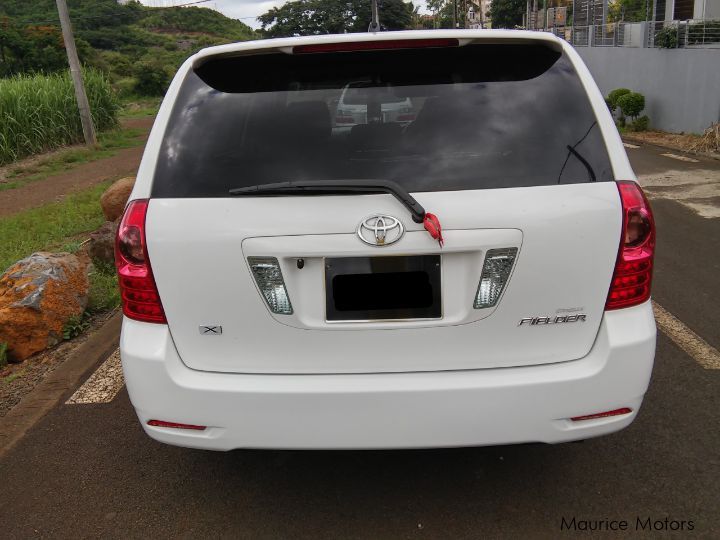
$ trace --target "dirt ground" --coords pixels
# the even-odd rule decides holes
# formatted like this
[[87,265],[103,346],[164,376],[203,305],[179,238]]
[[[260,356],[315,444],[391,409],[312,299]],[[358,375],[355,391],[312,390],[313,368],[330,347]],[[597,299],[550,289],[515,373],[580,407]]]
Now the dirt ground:
[[[142,156],[144,145],[120,150],[114,156],[82,164],[68,171],[53,175],[41,180],[27,184],[17,188],[0,191],[0,218],[5,217],[24,210],[59,200],[71,193],[79,191],[115,177],[133,175],[137,170]],[[123,122],[123,127],[145,129],[149,131],[155,117],[144,117],[135,119],[130,119]]]
[[715,134],[709,132],[702,136],[691,134],[680,134],[657,131],[648,131],[644,132],[635,132],[623,134],[622,138],[629,141],[646,143],[687,152],[700,154],[720,159],[720,154],[716,149]]

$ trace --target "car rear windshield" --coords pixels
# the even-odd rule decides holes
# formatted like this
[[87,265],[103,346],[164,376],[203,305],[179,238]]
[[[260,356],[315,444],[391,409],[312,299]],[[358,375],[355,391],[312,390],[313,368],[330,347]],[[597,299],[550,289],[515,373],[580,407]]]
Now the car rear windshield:
[[271,53],[211,59],[187,74],[174,104],[159,153],[152,190],[153,197],[222,197],[232,188],[296,180],[379,179],[396,181],[411,192],[462,190],[550,185],[613,180],[610,162],[596,117],[576,72],[565,54],[539,44],[479,44],[456,47],[300,54]]

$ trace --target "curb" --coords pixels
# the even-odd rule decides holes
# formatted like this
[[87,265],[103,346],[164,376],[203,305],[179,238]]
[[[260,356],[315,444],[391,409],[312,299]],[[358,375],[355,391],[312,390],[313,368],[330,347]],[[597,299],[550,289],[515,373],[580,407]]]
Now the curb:
[[625,142],[634,143],[651,146],[675,152],[680,152],[684,154],[708,158],[716,160],[720,160],[720,154],[709,152],[688,151],[688,150],[670,146],[649,142],[641,138],[636,138],[631,135],[623,134],[620,138]]
[[40,420],[86,377],[89,371],[108,357],[119,346],[119,337],[122,320],[122,312],[118,311],[86,341],[80,345],[64,363],[52,372],[0,420],[0,458]]

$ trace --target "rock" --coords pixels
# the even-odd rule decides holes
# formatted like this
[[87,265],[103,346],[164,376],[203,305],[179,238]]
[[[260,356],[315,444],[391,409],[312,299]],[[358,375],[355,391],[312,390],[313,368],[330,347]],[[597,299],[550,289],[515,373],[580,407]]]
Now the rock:
[[107,221],[100,228],[90,234],[90,238],[87,249],[88,254],[92,260],[99,260],[110,264],[114,263],[114,253],[115,235],[117,227],[117,222]]
[[68,253],[57,253],[37,252],[11,266],[0,278],[0,342],[8,343],[8,357],[10,361],[19,362],[33,354],[56,344],[63,339],[63,329],[70,318],[81,316],[87,304],[89,285],[87,274],[88,261]]
[[121,216],[134,185],[135,177],[125,177],[114,182],[102,195],[100,201],[103,213],[108,221],[114,221]]

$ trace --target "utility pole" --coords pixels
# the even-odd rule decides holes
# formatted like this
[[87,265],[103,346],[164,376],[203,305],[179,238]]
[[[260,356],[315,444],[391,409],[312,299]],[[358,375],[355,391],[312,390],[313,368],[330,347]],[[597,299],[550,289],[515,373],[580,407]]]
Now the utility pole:
[[382,29],[380,27],[379,16],[379,12],[378,7],[377,0],[371,0],[371,21],[369,25],[368,32],[378,32]]
[[82,74],[75,43],[67,6],[65,0],[56,0],[65,45],[69,63],[84,136],[86,144],[90,146],[97,144],[96,134],[91,115],[90,108],[83,81]]
[[453,29],[457,29],[457,0],[453,0],[453,4],[452,23]]

